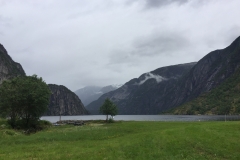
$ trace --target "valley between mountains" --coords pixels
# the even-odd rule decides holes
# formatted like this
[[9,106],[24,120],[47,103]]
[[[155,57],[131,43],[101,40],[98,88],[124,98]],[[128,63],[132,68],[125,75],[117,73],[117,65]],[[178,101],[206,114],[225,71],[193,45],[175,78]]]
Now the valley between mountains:
[[[209,53],[197,62],[192,62],[163,67],[144,73],[137,78],[132,79],[122,85],[110,85],[105,87],[91,86],[87,86],[74,92],[62,85],[50,84],[48,86],[52,93],[50,99],[48,110],[45,114],[49,116],[66,115],[76,115],[99,114],[99,108],[107,97],[117,105],[119,114],[128,115],[169,114],[240,114],[240,98],[239,100],[240,89],[240,36],[229,45],[223,49],[218,49]],[[4,47],[0,44],[0,83],[13,77],[26,75],[24,70],[20,64],[13,61]]]

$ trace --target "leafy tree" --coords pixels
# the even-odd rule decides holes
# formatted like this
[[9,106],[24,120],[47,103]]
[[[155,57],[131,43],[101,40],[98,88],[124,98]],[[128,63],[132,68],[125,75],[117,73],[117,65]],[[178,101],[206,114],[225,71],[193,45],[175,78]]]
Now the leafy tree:
[[100,113],[106,115],[106,121],[108,121],[108,115],[115,116],[117,113],[118,112],[117,109],[116,105],[111,101],[109,101],[111,100],[107,98],[104,102],[102,106],[100,108]]
[[50,93],[51,93],[47,85],[42,79],[43,78],[39,78],[35,75],[31,76],[29,76],[17,77],[10,80],[4,81],[0,87],[0,112],[2,117],[9,117],[10,119],[10,123],[13,128],[16,127],[16,123],[17,121],[21,121],[23,122],[25,127],[30,127],[30,124],[35,124],[47,109],[48,103],[49,103]]

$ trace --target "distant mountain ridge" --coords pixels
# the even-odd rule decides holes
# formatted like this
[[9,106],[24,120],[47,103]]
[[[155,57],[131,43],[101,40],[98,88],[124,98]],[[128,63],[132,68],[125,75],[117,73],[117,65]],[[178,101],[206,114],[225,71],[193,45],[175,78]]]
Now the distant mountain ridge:
[[87,86],[78,90],[74,92],[82,101],[82,104],[83,102],[84,106],[86,106],[93,101],[96,100],[102,95],[106,93],[114,90],[120,87],[122,85],[109,85],[104,87],[94,86]]
[[89,104],[87,107],[92,114],[96,114],[99,107],[103,102],[105,98],[109,98],[118,106],[120,114],[158,114],[164,111],[175,108],[198,97],[202,94],[208,92],[217,87],[237,71],[240,65],[240,37],[238,37],[232,44],[224,49],[214,51],[209,53],[196,63],[178,65],[163,67],[149,73],[144,74],[136,79],[132,79],[123,86],[116,90],[103,95],[97,100]]

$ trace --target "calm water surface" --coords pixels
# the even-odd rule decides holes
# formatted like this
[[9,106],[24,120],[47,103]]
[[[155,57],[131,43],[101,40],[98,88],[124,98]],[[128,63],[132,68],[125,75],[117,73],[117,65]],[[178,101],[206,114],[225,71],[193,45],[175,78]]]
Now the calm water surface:
[[[240,115],[230,115],[232,116],[226,115],[210,115],[212,116],[206,115],[118,115],[114,117],[114,120],[131,121],[223,121],[227,120],[226,121],[240,120]],[[78,116],[61,116],[61,120],[105,120],[107,116],[103,115],[80,115]],[[60,120],[60,117],[58,116],[44,116],[40,118],[43,120],[47,120],[53,123],[54,123]]]

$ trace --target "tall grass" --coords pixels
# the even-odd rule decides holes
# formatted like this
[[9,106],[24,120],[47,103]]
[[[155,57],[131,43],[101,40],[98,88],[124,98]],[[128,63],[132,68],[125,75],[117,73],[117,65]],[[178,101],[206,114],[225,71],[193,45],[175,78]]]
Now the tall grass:
[[[197,159],[240,159],[240,122],[118,122],[110,124],[93,123],[82,126],[72,126],[68,125],[52,127],[34,134],[27,136],[19,132],[4,128],[0,128],[0,159],[141,159]],[[6,132],[11,132],[10,134]]]

